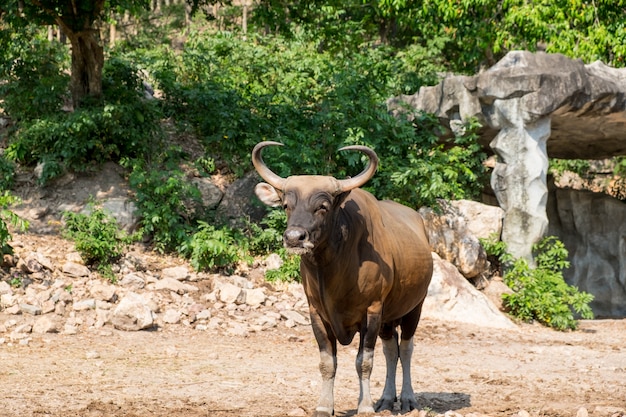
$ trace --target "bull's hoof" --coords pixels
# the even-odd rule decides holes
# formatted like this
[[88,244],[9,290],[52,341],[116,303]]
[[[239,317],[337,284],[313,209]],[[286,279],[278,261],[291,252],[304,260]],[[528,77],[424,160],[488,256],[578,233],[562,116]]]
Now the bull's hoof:
[[404,414],[409,412],[415,409],[418,409],[418,405],[417,401],[414,396],[411,396],[407,398],[401,398],[401,413]]
[[326,409],[322,409],[324,410],[317,410],[313,413],[311,417],[330,417],[334,416],[334,410],[330,411]]
[[394,404],[396,400],[395,398],[380,398],[376,403],[375,408],[376,412],[387,410],[393,411],[394,405]]

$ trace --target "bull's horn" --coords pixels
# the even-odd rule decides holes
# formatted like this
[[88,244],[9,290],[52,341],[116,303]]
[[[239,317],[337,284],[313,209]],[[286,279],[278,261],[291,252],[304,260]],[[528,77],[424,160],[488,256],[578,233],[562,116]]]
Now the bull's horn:
[[341,148],[339,151],[348,150],[356,150],[367,155],[369,159],[368,165],[366,167],[362,172],[355,177],[347,179],[339,180],[339,185],[342,192],[348,191],[360,187],[369,181],[374,174],[377,168],[379,160],[376,153],[368,147],[359,145],[353,145]]
[[265,141],[257,144],[252,151],[252,162],[259,175],[270,185],[279,190],[283,190],[284,188],[285,179],[274,173],[266,166],[261,156],[261,150],[267,146],[285,146],[281,143],[273,141]]

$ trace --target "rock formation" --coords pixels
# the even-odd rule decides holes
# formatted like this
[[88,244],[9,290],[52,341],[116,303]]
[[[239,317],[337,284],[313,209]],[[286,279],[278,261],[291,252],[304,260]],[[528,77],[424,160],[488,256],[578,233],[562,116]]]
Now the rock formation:
[[399,111],[404,103],[416,110],[436,114],[443,124],[453,130],[469,118],[476,118],[484,125],[480,140],[497,155],[497,162],[492,174],[491,183],[499,203],[505,212],[502,236],[512,254],[532,260],[531,248],[548,230],[546,208],[548,192],[547,181],[548,158],[595,159],[626,154],[626,69],[613,69],[599,62],[587,65],[559,54],[536,53],[513,51],[488,70],[475,76],[450,76],[434,87],[423,87],[414,95],[397,97],[389,101],[390,108]]

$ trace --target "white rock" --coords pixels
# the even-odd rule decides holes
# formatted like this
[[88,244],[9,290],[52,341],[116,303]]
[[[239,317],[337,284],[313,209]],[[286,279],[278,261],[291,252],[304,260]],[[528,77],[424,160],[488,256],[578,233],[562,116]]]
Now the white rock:
[[62,270],[66,274],[77,277],[88,277],[91,273],[89,269],[85,266],[74,262],[68,261],[63,265]]
[[252,289],[248,289],[244,290],[246,294],[245,295],[245,300],[246,304],[252,307],[258,306],[264,303],[266,299],[265,290],[264,288],[254,288]]
[[274,270],[278,269],[283,265],[283,261],[281,257],[277,254],[276,253],[272,253],[264,260],[265,264],[266,270]]
[[476,289],[462,276],[454,265],[442,259],[436,254],[432,253],[434,265],[433,277],[428,289],[428,294],[423,306],[422,317],[426,317],[446,321],[454,321],[474,324],[478,326],[509,329],[516,329],[515,324],[496,308],[486,296]]
[[169,278],[181,281],[187,280],[189,276],[189,272],[186,266],[177,266],[175,267],[164,268],[161,272],[162,279]]
[[154,323],[154,313],[149,307],[145,299],[140,295],[136,293],[130,292],[122,299],[114,311],[111,321],[114,327],[121,330],[132,331],[136,331],[152,327]]
[[246,295],[242,288],[233,284],[228,283],[224,283],[219,289],[219,300],[226,304],[236,303],[237,304],[241,304],[245,303],[245,297]]
[[84,299],[86,300],[82,300],[74,302],[72,308],[75,311],[79,311],[92,310],[96,308],[96,301],[93,299]]
[[98,283],[96,283],[89,288],[89,292],[94,299],[104,301],[114,301],[117,295],[116,292],[117,290],[115,286]]
[[32,332],[37,334],[54,333],[58,333],[60,326],[58,320],[52,318],[47,315],[38,318],[35,322],[32,328]]
[[171,278],[165,278],[158,281],[154,283],[154,289],[159,290],[164,289],[172,291],[179,294],[184,294],[188,292],[195,292],[199,290],[198,288],[192,285],[183,283],[175,279]]
[[175,324],[180,323],[181,319],[181,313],[178,311],[173,309],[169,309],[164,312],[162,319],[164,323]]
[[139,275],[135,273],[127,273],[119,282],[119,284],[124,287],[134,290],[138,290],[144,288],[146,284],[145,280]]

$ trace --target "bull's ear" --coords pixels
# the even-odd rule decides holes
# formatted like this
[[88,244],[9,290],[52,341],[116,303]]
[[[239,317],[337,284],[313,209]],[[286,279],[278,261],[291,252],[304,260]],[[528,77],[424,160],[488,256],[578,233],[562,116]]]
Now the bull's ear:
[[277,190],[269,184],[265,183],[258,183],[255,188],[255,192],[258,198],[265,204],[272,207],[277,207],[281,205],[282,201],[281,197]]
[[336,207],[340,206],[343,203],[350,193],[350,190],[349,190],[345,192],[342,192],[335,197],[333,204]]

